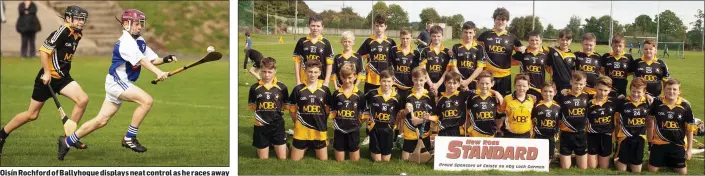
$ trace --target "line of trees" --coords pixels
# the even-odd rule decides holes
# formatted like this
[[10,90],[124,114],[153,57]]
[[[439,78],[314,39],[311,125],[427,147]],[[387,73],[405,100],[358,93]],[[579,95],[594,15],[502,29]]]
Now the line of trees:
[[[373,10],[364,16],[355,13],[351,7],[343,7],[339,11],[331,10],[326,10],[320,13],[324,20],[324,26],[336,28],[354,28],[358,29],[371,27],[373,14],[381,13],[387,17],[388,30],[398,30],[404,28],[419,30],[425,29],[425,23],[443,23],[454,28],[452,38],[460,38],[461,26],[465,21],[464,17],[460,14],[449,16],[440,16],[435,8],[424,8],[419,15],[421,22],[409,22],[409,14],[399,4],[387,4],[379,0],[373,6]],[[627,36],[642,37],[656,37],[657,21],[660,15],[659,41],[670,42],[681,42],[685,41],[686,49],[692,48],[697,49],[701,48],[703,44],[702,38],[703,32],[703,9],[698,9],[695,15],[697,21],[686,24],[671,10],[666,10],[652,17],[644,14],[637,16],[632,23],[626,23],[622,24],[618,21],[613,21],[613,33]],[[569,22],[564,28],[570,29],[574,35],[574,41],[580,41],[583,34],[590,31],[595,34],[600,45],[609,42],[611,17],[607,14],[599,17],[593,16],[586,18],[582,18],[578,16],[571,16]],[[266,15],[262,15],[268,10],[270,14],[286,17],[293,18],[295,12],[294,3],[298,2],[299,14],[299,19],[304,19],[315,12],[309,9],[305,2],[299,1],[257,1],[255,7],[255,28],[264,28],[266,21]],[[508,25],[508,31],[526,40],[526,34],[532,30],[532,21],[534,17],[530,16],[513,17]],[[542,32],[542,37],[548,39],[555,39],[562,28],[549,24],[544,27],[542,21],[537,17],[534,29]],[[490,30],[483,26],[478,32]],[[686,25],[693,25],[689,31]],[[273,19],[270,16],[270,27]],[[252,3],[244,1],[238,3]]]

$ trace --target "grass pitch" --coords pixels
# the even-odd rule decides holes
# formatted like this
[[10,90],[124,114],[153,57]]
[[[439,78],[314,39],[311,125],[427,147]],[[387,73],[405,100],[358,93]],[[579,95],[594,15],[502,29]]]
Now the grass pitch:
[[[147,69],[143,69],[141,77],[135,84],[151,95],[155,100],[151,111],[145,118],[140,127],[138,139],[149,150],[144,153],[136,153],[121,146],[121,140],[127,129],[137,104],[126,102],[106,126],[81,139],[89,148],[85,150],[71,149],[63,162],[57,160],[57,137],[63,134],[63,128],[52,99],[47,100],[37,120],[26,124],[10,134],[5,144],[0,162],[0,166],[92,166],[96,167],[127,166],[229,166],[229,93],[228,58],[219,61],[200,65],[155,85],[149,83],[156,76]],[[0,102],[0,124],[5,125],[18,113],[27,109],[31,96],[35,76],[41,67],[39,59],[26,60],[4,57],[1,59],[0,90],[2,98]],[[78,56],[73,59],[71,74],[89,96],[89,105],[79,125],[96,116],[105,98],[104,82],[110,63],[110,57],[82,57]],[[184,58],[178,62],[159,66],[162,71],[170,71],[197,60]],[[70,115],[74,104],[70,99],[59,96],[64,109]]]

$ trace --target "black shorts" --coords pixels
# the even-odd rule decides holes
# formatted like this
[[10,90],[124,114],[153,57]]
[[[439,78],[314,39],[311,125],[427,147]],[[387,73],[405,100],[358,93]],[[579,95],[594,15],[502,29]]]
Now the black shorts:
[[258,149],[262,149],[270,146],[270,145],[282,145],[286,143],[286,135],[284,131],[284,119],[271,122],[269,125],[259,126],[254,126],[253,141],[252,145]]
[[371,90],[376,89],[380,87],[380,85],[377,85],[371,84],[367,82],[365,82],[364,87],[364,92],[362,93],[366,94]]
[[294,148],[302,150],[309,148],[312,148],[318,150],[318,149],[322,149],[327,147],[327,141],[325,140],[299,140],[294,138],[292,144]]
[[496,91],[503,95],[507,95],[511,94],[512,86],[512,80],[511,76],[507,76],[505,77],[496,77],[494,78],[495,82],[495,85],[491,88]]
[[359,148],[360,140],[360,132],[361,131],[357,130],[347,133],[343,133],[335,129],[334,134],[333,143],[333,147],[336,151],[353,152],[358,151],[360,147]]
[[463,136],[460,133],[460,128],[459,126],[456,126],[452,127],[447,127],[439,131],[438,136]]
[[587,153],[586,148],[587,141],[586,133],[584,132],[566,132],[564,131],[560,133],[559,137],[560,145],[560,149],[559,153],[562,155],[570,155],[574,153],[576,154],[574,155],[580,156],[584,155]]
[[376,154],[389,155],[391,154],[394,142],[393,139],[394,134],[393,129],[391,125],[379,123],[376,123],[369,132],[370,141],[369,145],[369,149],[372,154]]
[[549,142],[549,158],[550,160],[554,159],[555,153],[555,142],[556,144],[555,138],[553,134],[549,135],[538,135],[534,136],[534,139],[547,139]]
[[261,53],[256,50],[252,49],[250,49],[246,51],[245,60],[246,58],[245,64],[247,61],[247,59],[251,59],[253,62],[253,67],[259,69],[261,64],[261,61],[264,57]]
[[601,157],[609,157],[612,153],[613,149],[612,148],[613,144],[612,139],[612,135],[607,134],[595,133],[587,133],[587,146],[588,154],[591,155],[598,155]]
[[615,155],[620,163],[626,164],[639,165],[643,163],[643,160],[645,141],[641,136],[634,136],[632,137],[628,137],[617,140],[617,151]]
[[[418,144],[418,140],[404,140],[403,146],[402,149],[404,152],[413,153],[413,152]],[[431,144],[430,137],[426,137],[421,139],[424,145],[424,148],[421,149],[421,153],[434,150]]]
[[652,144],[649,159],[649,164],[656,167],[686,168],[686,151],[684,146],[679,146],[672,143],[667,144],[660,144],[662,145]]
[[[32,99],[39,102],[44,102],[50,98],[52,97],[52,96],[47,85],[44,85],[42,79],[41,80],[42,73],[40,72],[35,79],[34,88],[32,94]],[[60,91],[66,86],[70,83],[74,81],[70,75],[66,75],[60,79],[52,78],[50,83],[53,89],[53,90],[56,94],[60,94]]]

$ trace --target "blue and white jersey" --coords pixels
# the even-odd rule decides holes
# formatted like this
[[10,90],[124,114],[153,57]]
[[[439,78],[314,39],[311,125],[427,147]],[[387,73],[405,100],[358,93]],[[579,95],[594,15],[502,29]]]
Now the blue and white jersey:
[[114,46],[112,58],[112,63],[109,69],[109,75],[113,77],[113,80],[119,83],[128,81],[135,82],[138,78],[141,70],[140,61],[144,58],[150,61],[158,58],[158,55],[146,45],[145,39],[141,36],[135,40],[128,32],[123,30],[123,34]]

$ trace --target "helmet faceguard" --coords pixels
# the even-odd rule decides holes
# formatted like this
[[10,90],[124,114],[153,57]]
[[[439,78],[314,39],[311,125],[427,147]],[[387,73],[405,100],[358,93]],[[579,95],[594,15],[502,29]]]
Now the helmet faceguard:
[[75,5],[74,5],[67,7],[64,14],[64,19],[70,19],[69,23],[71,23],[72,27],[79,27],[82,29],[83,26],[73,26],[74,20],[81,20],[85,23],[83,23],[84,26],[87,22],[88,18],[88,11],[85,9]]
[[139,30],[137,34],[132,34],[131,29],[132,25],[136,23],[140,25],[142,28],[142,30],[146,29],[146,15],[142,12],[138,10],[134,9],[129,9],[125,11],[124,11],[122,15],[121,21],[123,25],[127,23],[128,27],[124,29],[127,30],[135,38],[139,37],[140,35]]

